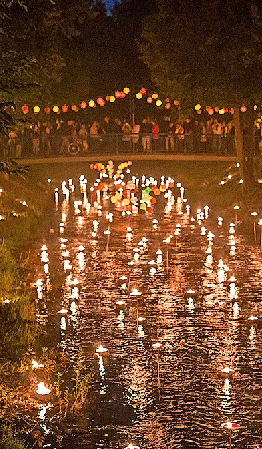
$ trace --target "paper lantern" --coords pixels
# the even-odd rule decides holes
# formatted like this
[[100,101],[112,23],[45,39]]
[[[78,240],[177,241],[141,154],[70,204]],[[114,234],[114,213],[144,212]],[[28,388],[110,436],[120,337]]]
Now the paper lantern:
[[120,98],[121,93],[118,91],[117,92],[116,90],[115,95],[116,98]]
[[87,103],[83,101],[82,101],[80,105],[81,109],[85,109],[87,107]]
[[147,90],[145,88],[141,88],[140,91],[141,94],[144,95],[146,94]]
[[166,109],[170,109],[171,108],[171,104],[169,103],[168,102],[165,106]]
[[58,113],[59,111],[59,107],[55,105],[53,108],[53,112]]
[[71,109],[75,112],[79,111],[78,110],[78,107],[76,105],[72,105]]
[[195,107],[196,112],[197,111],[201,109],[201,105],[200,104],[196,104]]
[[68,112],[68,106],[67,105],[63,105],[61,109],[63,110],[61,111],[65,113],[66,112]]
[[258,106],[256,105],[254,105],[254,110],[257,110]]
[[111,96],[106,96],[106,101],[110,101]]
[[157,99],[158,98],[158,94],[156,93],[155,92],[152,96],[153,99]]
[[40,111],[40,107],[38,106],[34,106],[33,110],[35,114],[36,113],[39,113]]
[[111,103],[115,102],[115,97],[114,96],[110,96],[110,100],[109,100]]
[[167,97],[164,101],[167,103],[171,102],[170,101],[169,97],[168,99]]
[[181,103],[177,100],[174,100],[174,105],[177,106]]
[[102,97],[98,97],[97,100],[97,104],[99,104],[99,105],[103,102],[104,102],[103,98]]
[[162,105],[162,101],[161,100],[157,100],[156,102],[156,106],[160,107]]
[[234,114],[234,109],[232,107],[229,112],[232,114]]
[[141,99],[143,96],[140,92],[136,94],[136,98],[139,99]]
[[197,112],[197,114],[201,114],[202,112],[201,108],[200,110],[195,111]]
[[244,106],[241,106],[240,110],[242,111],[240,112],[246,112],[247,110],[246,106],[242,105]]
[[90,105],[88,106],[92,108],[95,107],[95,103],[94,100],[90,100],[88,104]]
[[120,97],[121,99],[125,98],[126,94],[124,92],[120,92]]
[[209,115],[213,115],[214,114],[214,110],[211,108],[210,107],[207,111]]
[[50,107],[46,107],[45,106],[44,111],[46,114],[50,114]]
[[26,114],[29,112],[29,109],[27,105],[23,105],[22,108],[23,113]]
[[222,109],[219,109],[219,114],[222,115],[226,112],[225,111],[222,107]]
[[124,93],[127,94],[131,91],[130,90],[128,87],[125,87],[123,90]]
[[219,112],[219,107],[215,107],[215,112]]
[[151,97],[147,97],[147,101],[150,105],[153,101],[153,98]]

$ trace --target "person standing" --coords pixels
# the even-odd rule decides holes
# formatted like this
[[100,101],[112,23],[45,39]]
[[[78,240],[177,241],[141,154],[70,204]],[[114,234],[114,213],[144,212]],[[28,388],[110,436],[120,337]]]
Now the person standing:
[[143,119],[140,129],[141,138],[143,151],[146,152],[150,152],[151,148],[152,127],[148,120],[150,119]]

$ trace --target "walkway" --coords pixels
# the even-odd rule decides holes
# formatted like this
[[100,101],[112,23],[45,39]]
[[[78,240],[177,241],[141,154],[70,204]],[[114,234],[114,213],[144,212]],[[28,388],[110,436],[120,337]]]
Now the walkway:
[[104,154],[81,156],[62,156],[39,158],[16,159],[17,162],[21,164],[31,165],[36,164],[64,163],[87,162],[97,162],[111,160],[117,161],[130,160],[134,161],[135,160],[157,160],[161,161],[165,160],[182,161],[196,161],[219,162],[233,162],[237,161],[237,156],[225,156],[206,155],[204,154],[200,155],[170,154],[144,154],[124,153],[121,154]]

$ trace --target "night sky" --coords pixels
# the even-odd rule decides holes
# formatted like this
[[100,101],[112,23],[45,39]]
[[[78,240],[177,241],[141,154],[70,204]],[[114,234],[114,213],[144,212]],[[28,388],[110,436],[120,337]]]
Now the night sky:
[[116,1],[117,0],[103,0],[106,5],[106,6],[108,13],[113,6]]

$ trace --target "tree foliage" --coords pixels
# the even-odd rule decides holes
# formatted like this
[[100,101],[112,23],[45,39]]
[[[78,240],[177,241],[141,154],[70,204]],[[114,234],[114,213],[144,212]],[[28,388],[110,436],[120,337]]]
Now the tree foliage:
[[143,31],[142,58],[149,68],[153,79],[166,95],[171,95],[181,100],[182,105],[191,106],[197,102],[201,102],[205,105],[219,104],[230,105],[248,103],[259,100],[261,94],[260,89],[262,78],[262,7],[261,2],[254,0],[232,0],[228,1],[216,0],[157,0],[158,9],[145,22]]

